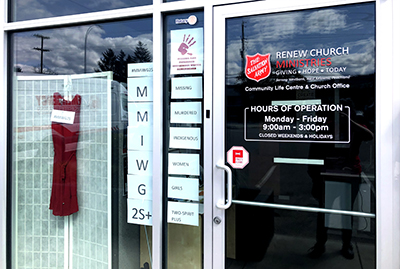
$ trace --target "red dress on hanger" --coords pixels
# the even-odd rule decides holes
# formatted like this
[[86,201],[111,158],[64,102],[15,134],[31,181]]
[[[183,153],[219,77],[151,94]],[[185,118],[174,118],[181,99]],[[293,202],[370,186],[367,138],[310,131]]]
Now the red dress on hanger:
[[77,197],[77,166],[76,153],[79,135],[80,121],[80,114],[81,96],[77,94],[71,101],[65,100],[60,93],[56,92],[53,97],[54,105],[54,110],[74,111],[75,115],[73,124],[67,124],[52,121],[52,133],[54,149],[54,155],[53,178],[52,189],[50,201],[50,208],[55,216],[67,216],[76,212],[79,211]]

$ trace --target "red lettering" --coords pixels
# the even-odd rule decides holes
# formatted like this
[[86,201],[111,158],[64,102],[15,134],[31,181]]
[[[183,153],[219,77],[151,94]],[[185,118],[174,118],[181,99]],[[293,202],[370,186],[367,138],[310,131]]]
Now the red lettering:
[[279,61],[276,62],[276,67],[279,68],[285,68],[286,67],[285,62],[283,59],[282,63],[279,63]]
[[313,66],[317,66],[316,59],[311,59],[311,68]]

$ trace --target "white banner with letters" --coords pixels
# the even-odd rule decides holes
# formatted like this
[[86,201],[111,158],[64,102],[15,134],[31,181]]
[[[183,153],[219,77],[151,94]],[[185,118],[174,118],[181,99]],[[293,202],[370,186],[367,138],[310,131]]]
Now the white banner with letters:
[[171,120],[170,118],[171,123],[191,123],[196,124],[202,123],[202,103],[200,102],[171,102],[170,107],[171,105]]
[[145,225],[152,226],[152,201],[150,200],[128,199],[127,200],[127,222],[133,224]]
[[152,175],[152,170],[153,164],[152,166],[153,158],[152,160],[153,152],[151,151],[134,151],[128,150],[128,174],[145,175]]
[[199,154],[195,154],[175,153],[169,153],[168,158],[168,173],[171,175],[190,175],[199,176],[200,174],[200,163]]
[[170,148],[192,149],[200,149],[201,147],[201,129],[199,128],[195,128],[175,127],[171,127],[170,130]]
[[128,191],[128,198],[139,199],[152,200],[152,176],[134,175],[129,175],[128,173],[127,177]]
[[197,226],[199,225],[199,204],[194,203],[176,202],[169,201],[168,204],[168,222],[171,223],[184,224],[186,225]]
[[202,81],[202,77],[184,77],[180,78],[172,78],[171,83],[172,87],[171,96],[172,99],[201,99],[203,96]]
[[144,77],[142,78],[128,78],[128,102],[152,102],[153,100],[153,78],[151,77]]
[[168,180],[168,198],[185,199],[195,201],[199,201],[199,179],[197,178],[191,178],[173,177],[169,177]]

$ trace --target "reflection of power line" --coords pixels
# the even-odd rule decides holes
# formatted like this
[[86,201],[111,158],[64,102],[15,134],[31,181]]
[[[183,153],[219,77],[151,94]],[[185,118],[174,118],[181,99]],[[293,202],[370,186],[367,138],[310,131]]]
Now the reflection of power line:
[[40,73],[43,73],[43,52],[47,52],[51,50],[45,49],[44,48],[44,39],[50,39],[50,37],[45,36],[37,34],[34,34],[35,37],[40,38],[41,38],[41,46],[40,48],[36,47],[32,48],[35,50],[39,50],[41,53],[41,66]]

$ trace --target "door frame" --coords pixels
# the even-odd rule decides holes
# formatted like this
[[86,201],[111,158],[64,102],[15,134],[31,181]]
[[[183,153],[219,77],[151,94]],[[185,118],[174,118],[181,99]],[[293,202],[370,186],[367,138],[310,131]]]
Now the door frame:
[[[212,169],[213,183],[213,219],[221,219],[220,223],[213,221],[213,268],[225,268],[225,210],[217,207],[217,203],[225,202],[225,171],[216,166],[226,163],[224,143],[225,131],[225,38],[225,26],[226,19],[235,17],[316,8],[359,3],[375,2],[376,6],[376,124],[376,243],[376,268],[398,268],[400,264],[399,254],[400,248],[398,243],[400,236],[399,204],[400,198],[400,185],[399,181],[400,171],[399,165],[400,161],[400,142],[394,138],[400,136],[400,128],[394,128],[399,122],[400,107],[395,105],[400,103],[400,95],[395,87],[395,72],[400,70],[395,64],[400,58],[400,54],[395,48],[400,48],[400,19],[395,18],[394,13],[400,11],[400,4],[393,0],[379,0],[375,1],[355,0],[333,0],[329,1],[313,0],[288,0],[286,1],[261,1],[214,7],[213,14],[214,27],[213,32],[213,114],[213,165]],[[392,57],[387,57],[387,53],[391,53]],[[395,180],[383,180],[388,177]]]

